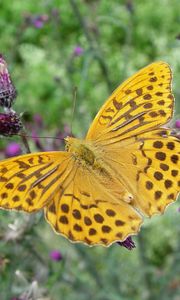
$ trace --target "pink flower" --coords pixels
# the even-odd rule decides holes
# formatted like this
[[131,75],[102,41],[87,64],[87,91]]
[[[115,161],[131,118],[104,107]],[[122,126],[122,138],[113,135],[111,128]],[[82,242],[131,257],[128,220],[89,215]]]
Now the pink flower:
[[35,114],[33,117],[35,123],[37,124],[38,128],[43,126],[43,119],[41,115],[39,114]]
[[178,119],[177,121],[176,119],[175,126],[176,128],[180,129],[180,119]]
[[50,253],[50,258],[54,261],[61,261],[63,258],[61,252],[57,250],[52,250]]
[[21,148],[19,144],[15,142],[10,143],[7,147],[6,146],[5,153],[6,157],[11,157],[20,155],[22,152]]
[[25,21],[26,25],[30,26],[34,26],[35,28],[40,29],[49,21],[49,16],[45,14],[43,15],[36,15],[26,14],[25,17]]
[[75,47],[73,52],[74,56],[81,56],[83,54],[84,50],[82,47],[78,46]]

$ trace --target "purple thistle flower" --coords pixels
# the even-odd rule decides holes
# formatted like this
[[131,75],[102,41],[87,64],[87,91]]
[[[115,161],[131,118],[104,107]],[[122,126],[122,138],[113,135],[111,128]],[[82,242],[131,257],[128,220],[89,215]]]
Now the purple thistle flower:
[[39,114],[35,114],[33,117],[34,121],[38,127],[39,129],[39,127],[43,127],[43,119],[41,115]]
[[0,135],[9,136],[11,136],[17,134],[22,128],[22,124],[20,118],[15,112],[12,112],[8,114],[2,113],[0,113]]
[[22,152],[21,148],[19,144],[15,142],[11,142],[13,143],[8,144],[7,148],[6,146],[5,153],[6,157],[12,157],[20,155]]
[[135,243],[134,242],[130,236],[124,241],[122,242],[117,242],[118,245],[119,243],[119,245],[124,247],[128,249],[129,250],[131,250],[136,247]]
[[15,88],[11,80],[7,67],[7,65],[2,55],[0,53],[0,105],[7,108],[10,108],[17,95],[16,89]]
[[82,47],[78,46],[75,47],[73,52],[74,56],[81,56],[83,54],[84,50]]
[[36,16],[30,15],[29,14],[25,16],[25,21],[27,25],[31,25],[38,29],[41,29],[44,25],[46,23],[49,21],[49,16],[47,15],[40,15]]
[[50,253],[50,258],[54,261],[61,261],[63,258],[61,252],[57,250],[52,250]]
[[39,29],[43,27],[44,26],[44,22],[42,20],[38,19],[34,19],[33,21],[32,19],[32,23],[34,26],[35,27]]
[[176,119],[175,126],[178,130],[179,128],[180,130],[180,119],[178,119],[177,121]]

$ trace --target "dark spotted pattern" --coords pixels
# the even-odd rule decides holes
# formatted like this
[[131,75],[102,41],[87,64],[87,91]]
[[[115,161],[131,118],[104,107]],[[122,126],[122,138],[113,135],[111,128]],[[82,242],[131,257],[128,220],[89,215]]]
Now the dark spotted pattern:
[[160,163],[160,168],[164,171],[168,171],[169,170],[169,166],[168,165],[164,163]]
[[163,152],[156,152],[155,156],[158,160],[163,161],[166,159],[166,154]]
[[123,226],[125,223],[124,222],[120,220],[116,220],[115,223],[116,226]]
[[81,218],[81,212],[79,210],[75,209],[74,209],[72,213],[75,219],[76,219],[80,220]]
[[158,148],[159,149],[163,147],[163,143],[160,141],[155,141],[153,144],[154,149],[155,148]]
[[15,186],[11,183],[8,183],[8,185],[7,183],[5,187],[8,189],[13,189],[14,187]]
[[26,190],[27,187],[24,183],[22,186],[21,184],[18,188],[18,191],[23,192]]
[[165,180],[165,184],[164,182],[166,188],[169,189],[173,184],[174,183],[170,180],[169,179]]
[[146,187],[149,191],[150,190],[153,188],[153,183],[150,181],[146,181]]
[[108,233],[112,230],[110,226],[106,225],[103,225],[102,228],[102,232],[104,233]]
[[162,195],[162,191],[155,191],[155,200],[159,200],[160,199]]
[[107,209],[106,212],[107,215],[113,217],[116,215],[115,211],[111,209]]
[[158,180],[159,181],[163,179],[163,174],[160,172],[156,171],[154,174],[154,178]]
[[84,217],[84,221],[85,225],[89,226],[92,225],[92,222],[90,218],[88,217]]
[[67,204],[63,204],[61,205],[61,209],[64,213],[68,213],[69,211],[69,206]]
[[170,150],[174,150],[175,149],[175,145],[174,142],[168,142],[167,144],[167,148]]
[[9,195],[5,192],[4,192],[0,195],[1,199],[6,199],[8,196]]
[[75,224],[73,228],[74,230],[78,232],[82,232],[83,230],[81,226],[77,224]]
[[96,214],[95,213],[94,218],[97,223],[103,223],[104,221],[103,215],[102,217],[100,214]]
[[144,100],[149,100],[153,97],[149,94],[145,94],[143,97]]
[[171,173],[172,176],[175,177],[178,175],[178,170],[172,170]]
[[89,235],[91,236],[96,235],[97,232],[94,228],[90,228],[89,231]]
[[171,156],[171,159],[172,163],[177,164],[179,160],[179,159],[178,155],[175,154]]
[[20,201],[20,197],[16,195],[14,196],[13,196],[12,200],[13,202],[17,202]]

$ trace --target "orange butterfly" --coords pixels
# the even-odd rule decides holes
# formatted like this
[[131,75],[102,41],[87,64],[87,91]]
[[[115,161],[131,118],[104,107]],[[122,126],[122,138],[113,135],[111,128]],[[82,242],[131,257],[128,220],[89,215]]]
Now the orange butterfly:
[[65,138],[66,151],[60,152],[46,152],[23,155],[0,162],[0,208],[13,209],[29,212],[34,212],[44,208],[47,221],[52,225],[56,232],[61,234],[73,241],[80,241],[90,245],[101,244],[106,246],[116,241],[123,241],[130,235],[137,233],[143,220],[141,215],[150,216],[157,214],[162,214],[168,204],[175,201],[180,191],[180,145],[179,140],[172,136],[170,130],[160,127],[172,119],[173,107],[173,96],[171,92],[171,70],[166,62],[156,62],[141,70],[118,87],[101,108],[90,127],[86,137],[82,140],[70,137]]

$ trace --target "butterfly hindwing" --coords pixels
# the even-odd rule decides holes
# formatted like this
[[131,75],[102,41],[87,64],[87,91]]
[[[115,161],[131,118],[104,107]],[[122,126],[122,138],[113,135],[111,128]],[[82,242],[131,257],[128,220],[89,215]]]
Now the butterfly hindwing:
[[[157,213],[163,213],[167,205],[175,201],[180,191],[180,141],[171,135],[171,130],[158,129],[130,138],[110,146],[104,147],[105,159],[106,163],[111,165],[113,170],[123,183],[126,188],[133,194],[134,198],[132,202],[132,206],[137,208],[144,214],[150,216]],[[109,156],[109,152],[111,152],[111,156]]]
[[[117,182],[113,181],[108,185],[106,177],[98,177],[98,174],[92,172],[84,166],[80,165],[73,160],[71,154],[66,152],[43,152],[41,153],[23,155],[2,161],[0,167],[0,207],[6,209],[14,209],[29,212],[35,212],[45,207],[46,217],[48,221],[56,231],[73,241],[80,241],[90,245],[99,244],[108,245],[117,240],[122,241],[130,234],[138,233],[142,220],[138,213],[122,200],[121,191],[125,193],[120,185],[116,187]],[[113,192],[118,193],[118,200],[112,196]]]
[[106,246],[115,241],[123,241],[128,235],[137,233],[143,220],[138,213],[130,206],[122,200],[119,192],[119,197],[113,199],[113,189],[109,190],[106,185],[101,182],[100,178],[98,179],[95,174],[91,173],[86,169],[78,167],[74,178],[70,176],[64,187],[55,194],[52,202],[45,209],[45,214],[48,221],[53,227],[57,233],[63,234],[72,241],[80,241],[90,245],[101,244]]

